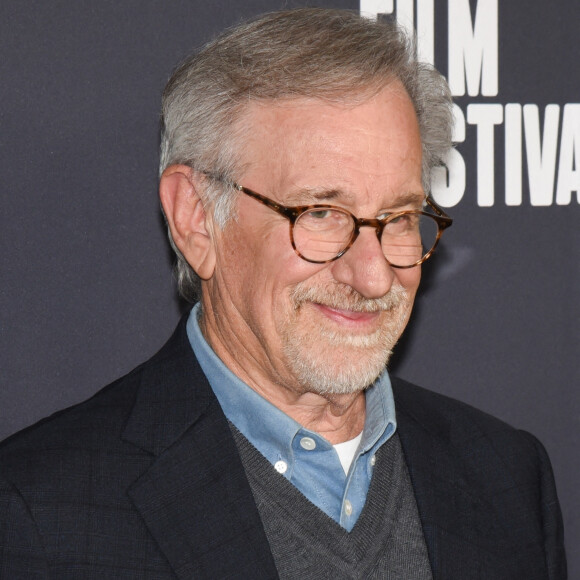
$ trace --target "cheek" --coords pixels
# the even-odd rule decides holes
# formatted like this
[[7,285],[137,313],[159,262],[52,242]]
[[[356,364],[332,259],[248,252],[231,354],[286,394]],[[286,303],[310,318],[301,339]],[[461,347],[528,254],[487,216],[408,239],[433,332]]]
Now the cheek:
[[420,282],[421,276],[421,266],[417,266],[412,268],[406,269],[394,269],[396,277],[403,288],[408,292],[411,297],[414,297],[417,291]]
[[257,311],[268,318],[267,310],[275,311],[287,310],[286,302],[292,287],[315,274],[322,268],[318,265],[311,264],[299,258],[292,248],[287,223],[268,228],[252,227],[242,228],[239,223],[231,223],[222,234],[218,264],[222,286],[226,288],[234,303],[244,301],[246,310]]

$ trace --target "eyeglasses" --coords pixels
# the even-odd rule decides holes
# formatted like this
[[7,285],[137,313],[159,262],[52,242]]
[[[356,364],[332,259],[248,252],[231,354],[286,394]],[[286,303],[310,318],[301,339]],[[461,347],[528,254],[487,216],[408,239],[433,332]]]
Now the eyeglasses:
[[325,263],[333,261],[344,255],[357,239],[361,227],[374,227],[386,259],[391,266],[398,268],[410,268],[421,264],[431,256],[444,230],[451,226],[453,220],[429,197],[425,198],[426,203],[437,215],[417,210],[410,210],[386,214],[380,218],[358,218],[345,209],[336,206],[317,204],[288,207],[278,203],[250,189],[234,183],[236,189],[258,201],[289,220],[290,224],[290,241],[297,255],[308,262],[317,263]]
[[348,211],[339,207],[320,204],[304,205],[288,207],[278,203],[248,188],[230,182],[234,188],[263,204],[290,221],[290,240],[293,248],[298,256],[308,262],[321,264],[336,260],[345,254],[357,239],[361,227],[370,227],[374,228],[386,259],[393,268],[409,268],[419,265],[429,258],[435,249],[444,230],[452,225],[453,220],[429,197],[425,197],[426,204],[435,214],[417,210],[410,210],[385,214],[379,218],[358,218]]

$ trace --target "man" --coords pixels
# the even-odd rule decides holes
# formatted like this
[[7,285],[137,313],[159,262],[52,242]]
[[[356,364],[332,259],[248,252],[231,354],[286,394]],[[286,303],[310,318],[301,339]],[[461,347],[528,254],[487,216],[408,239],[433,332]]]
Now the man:
[[185,62],[174,74],[164,93],[160,196],[177,259],[179,288],[184,297],[199,302],[156,356],[85,403],[50,418],[9,440],[0,450],[1,578],[259,578],[560,579],[566,576],[561,519],[549,461],[537,440],[465,405],[388,376],[385,369],[390,352],[407,323],[420,279],[420,264],[429,257],[451,219],[427,196],[430,169],[441,162],[451,143],[451,101],[444,81],[432,68],[415,62],[411,46],[395,25],[369,22],[348,11],[308,9],[271,14],[228,32]]

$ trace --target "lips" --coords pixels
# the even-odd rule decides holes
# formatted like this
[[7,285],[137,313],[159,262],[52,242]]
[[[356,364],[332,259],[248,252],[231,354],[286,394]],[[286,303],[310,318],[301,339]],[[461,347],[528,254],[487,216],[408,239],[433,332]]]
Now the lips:
[[311,303],[314,307],[327,317],[341,324],[359,328],[362,326],[366,326],[370,323],[374,323],[382,311],[378,310],[371,312],[357,311],[332,307],[325,304],[317,303]]

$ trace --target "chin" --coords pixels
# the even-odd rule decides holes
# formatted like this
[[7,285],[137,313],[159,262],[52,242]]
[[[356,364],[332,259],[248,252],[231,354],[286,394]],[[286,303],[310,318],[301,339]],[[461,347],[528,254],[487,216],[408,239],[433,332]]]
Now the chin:
[[385,369],[392,353],[392,349],[398,337],[386,336],[382,333],[378,335],[329,337],[319,332],[319,339],[303,341],[291,340],[286,343],[285,352],[288,368],[305,392],[311,392],[323,395],[332,394],[351,394],[361,392],[371,385]]

